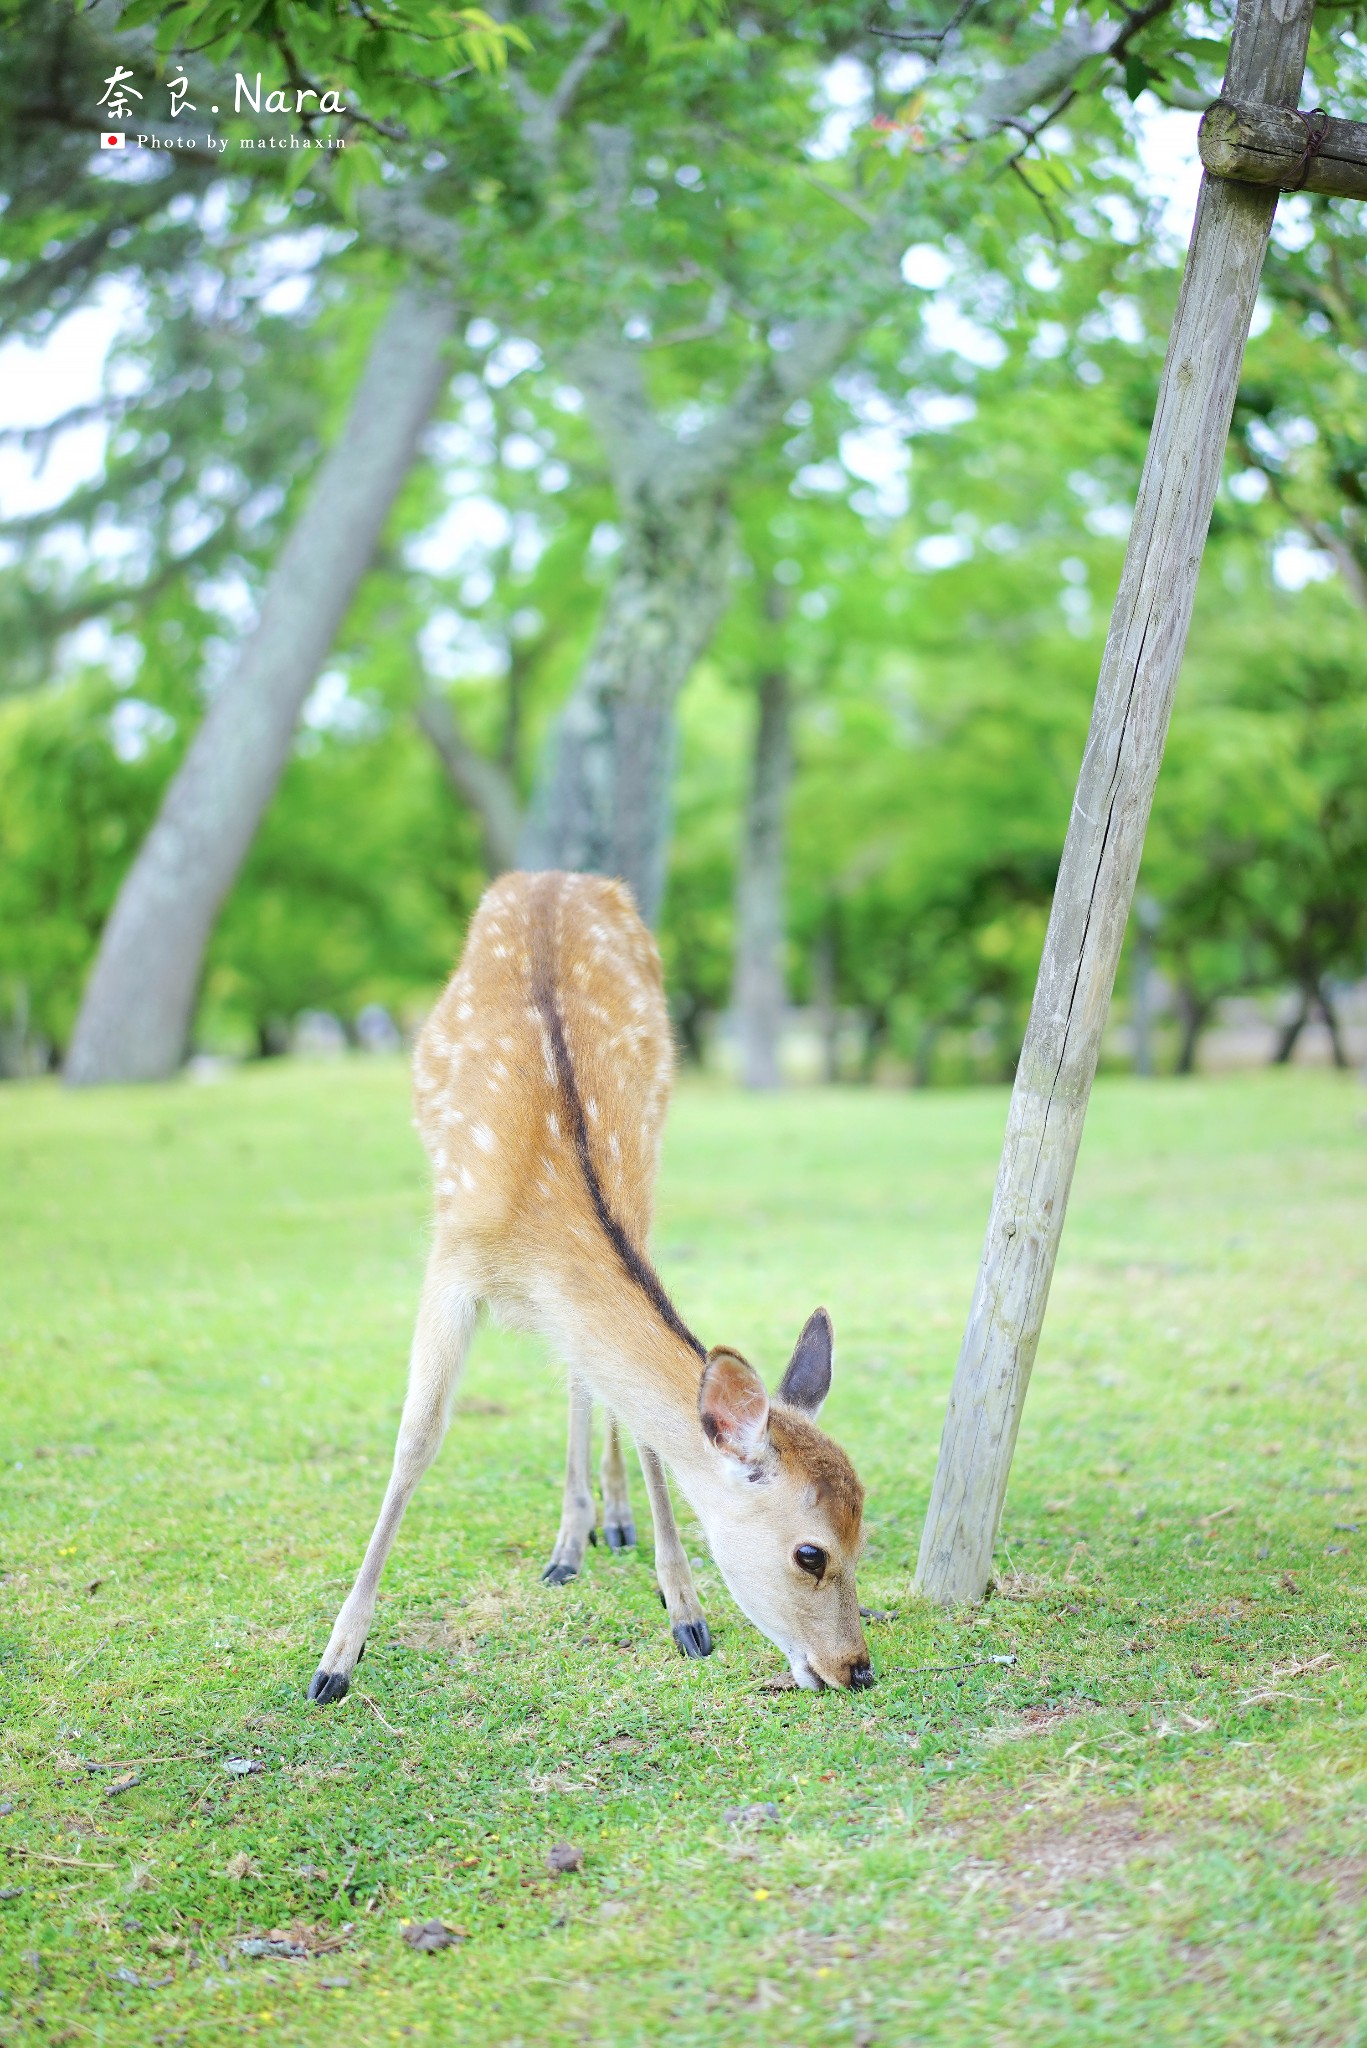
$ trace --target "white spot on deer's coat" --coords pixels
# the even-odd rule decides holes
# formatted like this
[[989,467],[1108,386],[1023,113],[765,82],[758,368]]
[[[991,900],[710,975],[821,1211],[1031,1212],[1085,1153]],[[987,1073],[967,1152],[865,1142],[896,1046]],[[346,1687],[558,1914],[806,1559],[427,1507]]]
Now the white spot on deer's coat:
[[457,1012],[458,1018],[463,1021],[467,1020],[472,1016],[473,1012],[471,1004],[467,1001],[458,1005]]
[[475,1186],[474,1176],[467,1167],[462,1167],[460,1171],[460,1180],[464,1189],[471,1192]]
[[455,1182],[448,1178],[442,1178],[438,1184],[439,1192],[447,1196],[455,1191]]
[[471,1134],[475,1144],[484,1152],[491,1153],[496,1149],[496,1140],[493,1132],[486,1124],[480,1123],[473,1126]]
[[585,1111],[590,1120],[597,1122],[599,1114],[597,1102],[592,1096],[585,1100]]
[[560,1138],[560,1127],[558,1118],[554,1112],[547,1112],[546,1119],[548,1129],[552,1137],[556,1139]]
[[609,1155],[615,1162],[619,1162],[621,1157],[621,1150],[618,1136],[615,1132],[609,1135],[608,1144]]

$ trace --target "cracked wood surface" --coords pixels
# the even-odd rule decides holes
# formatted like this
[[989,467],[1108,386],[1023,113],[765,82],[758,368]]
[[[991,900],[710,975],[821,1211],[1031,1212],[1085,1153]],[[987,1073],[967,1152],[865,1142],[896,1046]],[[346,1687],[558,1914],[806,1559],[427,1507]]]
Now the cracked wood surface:
[[[1222,178],[1340,197],[1367,198],[1367,123],[1327,118],[1317,141],[1304,116],[1293,109],[1220,100],[1207,110],[1199,130],[1200,155],[1207,172]],[[1307,163],[1306,150],[1314,139],[1314,151]]]
[[[1205,178],[1202,184],[1140,488],[1016,1081],[980,1268],[948,1407],[916,1573],[919,1591],[939,1602],[978,1600],[986,1591],[1017,1432],[1042,1325],[1064,1216],[1139,865],[1248,332],[1276,201],[1276,191]],[[1240,0],[1224,96],[1294,106],[1303,74],[1313,0]]]

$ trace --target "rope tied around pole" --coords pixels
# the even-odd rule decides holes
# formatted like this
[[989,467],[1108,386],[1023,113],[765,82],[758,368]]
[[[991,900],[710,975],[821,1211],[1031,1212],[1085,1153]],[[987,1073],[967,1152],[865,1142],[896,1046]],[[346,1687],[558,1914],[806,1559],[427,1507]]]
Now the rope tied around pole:
[[1296,167],[1296,176],[1282,188],[1291,192],[1303,189],[1313,162],[1320,150],[1327,134],[1330,118],[1325,110],[1318,107],[1308,112],[1300,109],[1294,110],[1305,128],[1306,142]]

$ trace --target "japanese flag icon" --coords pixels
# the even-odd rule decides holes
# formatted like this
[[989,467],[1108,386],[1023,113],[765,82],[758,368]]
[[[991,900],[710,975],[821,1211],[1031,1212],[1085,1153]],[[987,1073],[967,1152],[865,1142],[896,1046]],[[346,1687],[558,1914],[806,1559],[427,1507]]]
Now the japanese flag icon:
[[105,150],[123,149],[126,145],[125,135],[121,132],[106,132],[101,135],[100,142],[101,148]]

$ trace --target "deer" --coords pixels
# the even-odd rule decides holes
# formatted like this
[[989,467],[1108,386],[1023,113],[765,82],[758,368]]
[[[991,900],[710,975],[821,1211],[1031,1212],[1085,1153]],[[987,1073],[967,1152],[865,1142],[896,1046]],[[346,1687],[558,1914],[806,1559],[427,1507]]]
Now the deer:
[[415,1120],[433,1168],[435,1213],[391,1475],[364,1558],[307,1693],[324,1706],[345,1696],[374,1616],[380,1575],[413,1492],[439,1450],[481,1305],[505,1326],[539,1333],[568,1369],[568,1445],[560,1527],[543,1580],[561,1586],[579,1574],[597,1525],[589,1471],[592,1406],[598,1400],[609,1415],[600,1479],[607,1545],[626,1549],[636,1540],[622,1448],[624,1430],[635,1440],[654,1526],[656,1579],[676,1647],[687,1658],[707,1657],[714,1647],[673,1513],[668,1472],[697,1516],[722,1579],[743,1613],[781,1652],[803,1689],[862,1689],[874,1683],[855,1584],[865,1496],[850,1459],[815,1423],[832,1381],[834,1330],[824,1307],[808,1317],[772,1400],[755,1368],[732,1346],[704,1347],[676,1310],[646,1252],[674,1055],[659,954],[624,882],[595,875],[554,871],[504,874],[482,896],[455,971],[414,1047]]

